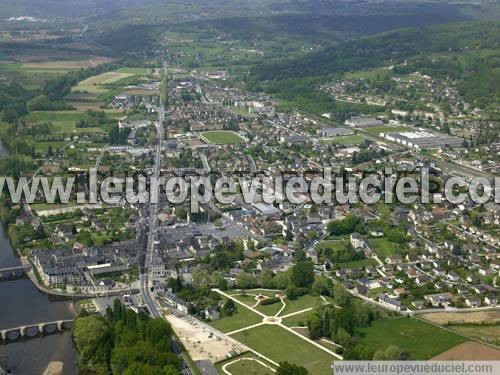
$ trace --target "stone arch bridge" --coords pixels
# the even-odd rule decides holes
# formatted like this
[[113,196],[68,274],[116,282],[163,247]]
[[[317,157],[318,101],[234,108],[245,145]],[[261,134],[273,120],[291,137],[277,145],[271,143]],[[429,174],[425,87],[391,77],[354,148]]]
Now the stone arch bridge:
[[73,320],[60,320],[56,321],[38,323],[10,328],[0,330],[1,336],[1,342],[5,344],[16,341],[20,339],[28,339],[64,331],[66,330],[70,330],[73,324]]

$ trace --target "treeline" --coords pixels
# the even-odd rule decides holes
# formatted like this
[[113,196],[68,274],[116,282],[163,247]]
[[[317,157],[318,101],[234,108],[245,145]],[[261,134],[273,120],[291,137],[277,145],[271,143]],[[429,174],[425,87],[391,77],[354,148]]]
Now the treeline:
[[366,346],[361,343],[362,338],[357,329],[361,327],[370,325],[375,320],[387,317],[387,313],[375,308],[368,304],[363,303],[361,300],[351,297],[341,284],[334,284],[333,291],[334,301],[336,306],[328,305],[317,308],[309,317],[307,322],[310,338],[316,340],[325,337],[330,339],[343,347],[340,350],[345,360],[400,360],[409,359],[409,353],[405,350],[391,345],[387,347],[382,347],[377,350]]
[[16,82],[12,82],[8,85],[0,85],[0,104],[1,120],[9,123],[13,123],[22,116],[28,113],[27,103],[34,95]]
[[108,308],[105,316],[101,317],[93,315],[80,317],[75,320],[73,330],[73,335],[78,355],[78,364],[81,370],[85,370],[96,374],[120,374],[124,375],[147,374],[164,374],[169,375],[180,374],[181,361],[171,350],[171,338],[173,333],[169,323],[162,319],[151,319],[144,313],[137,314],[131,310],[124,307],[118,300],[114,301],[113,309]]

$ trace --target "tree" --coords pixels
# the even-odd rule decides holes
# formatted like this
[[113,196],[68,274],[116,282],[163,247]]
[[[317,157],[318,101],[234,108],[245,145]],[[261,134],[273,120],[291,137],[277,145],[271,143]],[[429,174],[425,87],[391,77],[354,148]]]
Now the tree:
[[332,281],[328,278],[319,276],[315,278],[314,282],[311,288],[311,293],[317,295],[329,295],[332,285]]
[[322,322],[320,318],[316,315],[312,315],[312,316],[308,323],[309,333],[309,335],[312,340],[316,340],[321,338],[323,336],[322,331]]
[[267,289],[273,289],[275,288],[275,284],[273,276],[273,273],[268,269],[264,269],[261,273],[259,277],[259,282],[261,287]]
[[235,285],[236,283],[237,288],[245,289],[249,289],[254,288],[258,286],[256,278],[251,274],[250,274],[243,272],[236,276]]
[[301,366],[295,365],[285,361],[286,362],[280,362],[277,371],[276,370],[276,375],[307,375],[308,373],[307,369]]
[[301,261],[296,263],[292,269],[291,277],[291,281],[295,286],[300,287],[307,287],[311,286],[314,281],[314,267],[311,261]]
[[398,360],[400,356],[401,351],[399,347],[393,345],[389,345],[385,350],[380,349],[375,352],[373,356],[373,360]]
[[232,299],[228,299],[223,306],[223,311],[226,316],[230,316],[233,315],[236,310],[236,307],[233,300]]
[[86,316],[88,317],[79,318],[74,322],[73,333],[75,344],[82,361],[89,363],[93,365],[103,362],[107,362],[108,358],[107,351],[111,345],[110,331],[108,326],[104,320],[95,316]]

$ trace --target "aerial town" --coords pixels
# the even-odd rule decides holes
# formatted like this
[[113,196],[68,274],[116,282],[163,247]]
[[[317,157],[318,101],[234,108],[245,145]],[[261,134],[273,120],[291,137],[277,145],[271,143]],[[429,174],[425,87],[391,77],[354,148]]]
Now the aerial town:
[[[0,53],[0,84],[6,91],[1,108],[0,138],[6,151],[0,164],[4,175],[23,182],[18,194],[39,179],[74,181],[67,203],[58,198],[49,202],[44,188],[16,203],[4,194],[14,189],[4,181],[0,215],[6,240],[17,260],[0,264],[0,287],[28,279],[35,293],[69,303],[72,313],[1,322],[1,348],[25,339],[71,330],[72,362],[89,373],[154,373],[154,365],[170,374],[327,374],[342,360],[471,360],[476,351],[483,360],[500,360],[500,192],[500,153],[498,91],[486,97],[466,90],[462,76],[444,73],[438,65],[469,62],[467,48],[457,57],[451,47],[433,59],[411,54],[382,59],[372,50],[374,64],[345,69],[332,65],[335,74],[306,73],[324,67],[302,57],[324,52],[304,38],[305,49],[286,39],[283,45],[296,60],[275,74],[282,63],[275,49],[279,39],[260,45],[220,32],[211,48],[204,38],[184,30],[182,22],[177,30],[165,32],[149,57],[135,51],[120,58],[93,55],[88,66],[71,67],[69,58],[4,61]],[[297,194],[301,202],[283,199],[273,182],[278,177],[284,185],[300,176],[308,183],[324,176],[326,168],[332,175],[350,178],[340,191],[369,177],[392,182],[367,189],[386,197],[400,197],[397,185],[410,178],[422,185],[425,176],[431,199],[365,201],[357,195],[318,203],[307,188]],[[167,187],[144,182],[157,201],[113,194],[112,179],[138,187],[143,178],[168,178],[233,178],[237,199],[193,202],[193,197],[173,202]],[[12,114],[5,101],[37,78],[34,94],[25,93],[25,113]],[[162,366],[128,356],[127,345],[140,351],[140,345],[148,345]],[[480,191],[457,202],[445,198],[445,185],[452,179],[463,181],[452,193]],[[46,32],[8,35],[22,39],[52,41]],[[20,15],[4,21],[10,24],[50,22]],[[67,33],[82,43],[91,36],[85,27]],[[191,10],[176,15],[185,22],[202,22],[205,12],[191,19]],[[12,365],[12,359],[0,353],[0,375]],[[93,178],[106,190],[93,197],[89,187]],[[256,178],[257,193],[250,201],[243,198]],[[52,361],[44,374],[56,374],[60,362]],[[106,354],[89,353],[89,347],[105,348]],[[498,43],[483,51],[486,61]],[[190,51],[190,44],[199,42],[199,52]],[[157,346],[155,332],[164,334]],[[261,67],[267,55],[273,63]],[[497,20],[491,33],[499,32]]]

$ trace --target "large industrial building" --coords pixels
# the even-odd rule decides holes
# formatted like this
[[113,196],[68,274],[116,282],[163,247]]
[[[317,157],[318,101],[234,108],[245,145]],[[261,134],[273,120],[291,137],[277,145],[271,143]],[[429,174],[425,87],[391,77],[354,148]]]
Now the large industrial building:
[[398,143],[417,149],[433,149],[447,147],[462,147],[464,141],[462,138],[440,134],[424,130],[415,130],[415,131],[392,133],[380,133],[380,136],[390,141]]
[[345,124],[352,127],[357,128],[363,128],[372,127],[383,126],[383,121],[370,117],[351,117],[351,118],[345,121]]

